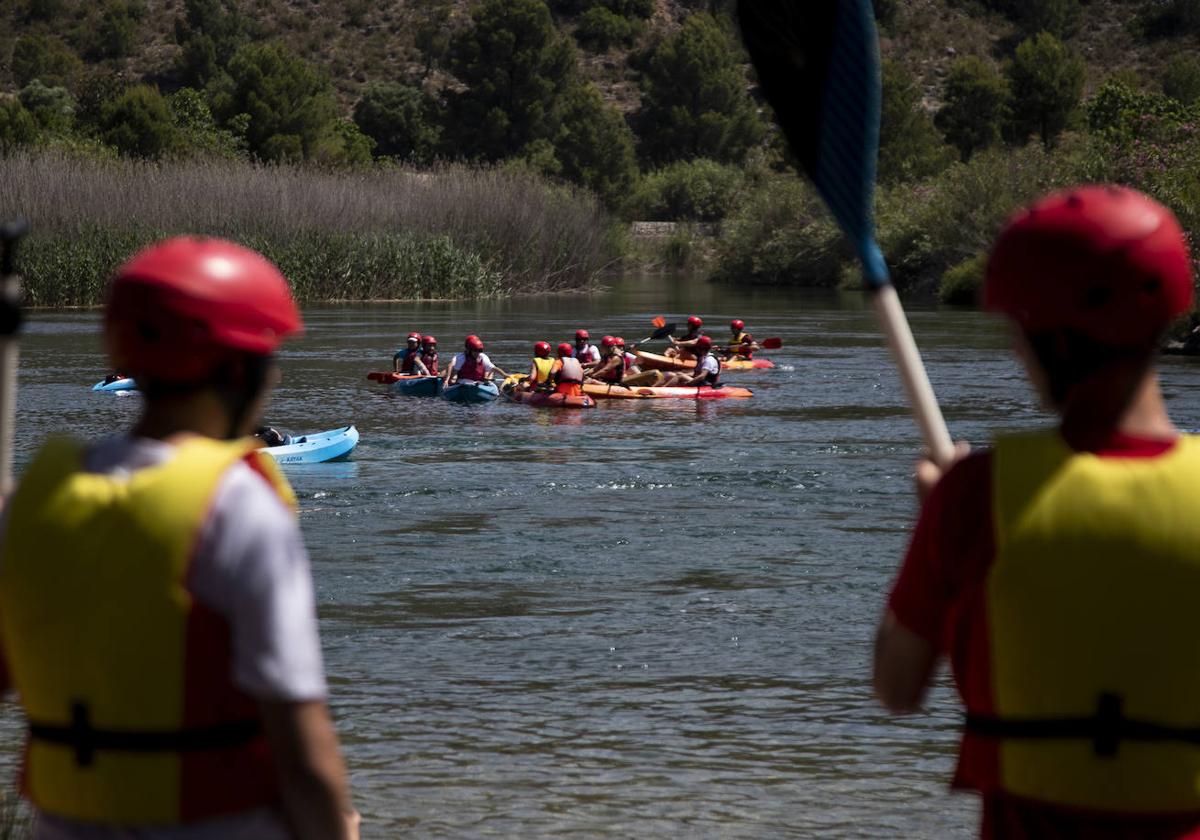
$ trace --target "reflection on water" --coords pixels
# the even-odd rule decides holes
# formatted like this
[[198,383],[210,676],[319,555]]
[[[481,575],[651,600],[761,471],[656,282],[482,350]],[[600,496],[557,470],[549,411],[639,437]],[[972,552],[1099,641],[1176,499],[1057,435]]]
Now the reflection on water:
[[[731,289],[668,279],[625,282],[606,294],[471,304],[324,308],[306,313],[309,330],[281,359],[285,378],[267,418],[275,427],[299,434],[356,423],[362,440],[351,462],[289,468],[313,560],[330,680],[367,837],[473,838],[480,837],[967,837],[974,829],[974,802],[946,793],[959,714],[948,689],[940,685],[926,715],[890,720],[873,704],[867,680],[872,629],[914,515],[910,467],[920,445],[862,296]],[[366,371],[387,367],[395,342],[412,328],[435,333],[448,351],[469,331],[483,335],[493,358],[507,369],[523,369],[535,338],[560,340],[584,325],[597,334],[645,335],[655,314],[677,321],[694,311],[716,326],[742,316],[757,335],[783,337],[777,370],[726,375],[756,391],[751,401],[615,401],[587,411],[541,410],[504,402],[474,407],[394,395],[364,380]],[[140,401],[87,391],[104,373],[93,313],[36,313],[22,351],[19,460],[51,430],[96,437],[132,421]],[[993,430],[1042,423],[998,327],[979,313],[918,311],[912,320],[955,437],[984,442]],[[1169,360],[1165,377],[1173,410],[1183,426],[1200,427],[1196,369],[1186,360]],[[11,711],[7,721],[10,763],[19,740]]]

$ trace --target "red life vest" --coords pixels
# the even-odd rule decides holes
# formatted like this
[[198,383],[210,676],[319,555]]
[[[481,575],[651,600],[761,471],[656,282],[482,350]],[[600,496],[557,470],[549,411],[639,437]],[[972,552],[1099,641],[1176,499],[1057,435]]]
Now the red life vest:
[[418,351],[414,349],[410,349],[406,348],[403,352],[400,369],[400,373],[405,374],[412,374],[414,371],[414,362],[417,357]]
[[618,354],[615,356],[610,356],[609,359],[615,358],[618,360],[618,364],[596,377],[602,381],[619,384],[625,375],[625,370],[626,366],[623,354]]
[[431,375],[438,375],[438,355],[436,351],[433,352],[421,355],[421,360],[428,370]]
[[481,357],[472,357],[468,355],[464,355],[464,360],[462,365],[458,371],[458,380],[482,381],[485,379],[487,371]]

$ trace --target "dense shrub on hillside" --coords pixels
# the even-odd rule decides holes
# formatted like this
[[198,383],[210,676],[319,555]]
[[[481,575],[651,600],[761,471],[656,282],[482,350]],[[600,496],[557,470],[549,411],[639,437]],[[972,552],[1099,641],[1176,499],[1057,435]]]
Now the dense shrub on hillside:
[[718,258],[712,279],[722,282],[832,286],[837,283],[844,265],[853,258],[853,251],[816,194],[806,183],[792,176],[782,176],[770,179],[737,208],[725,221],[718,247]]
[[427,162],[432,159],[440,141],[436,101],[419,88],[399,83],[383,83],[370,86],[354,108],[354,121],[364,133],[376,142],[376,154],[416,162]]
[[642,31],[642,24],[638,19],[621,16],[602,5],[595,5],[580,16],[575,36],[580,45],[592,51],[603,52],[616,45],[630,45]]
[[178,134],[178,143],[181,154],[232,159],[237,157],[244,152],[244,139],[241,133],[235,133],[218,126],[205,98],[199,91],[186,87],[177,91],[169,97],[168,102],[174,124]]
[[329,81],[312,66],[279,44],[248,45],[237,52],[229,64],[226,84],[213,95],[214,113],[225,122],[242,113],[249,116],[245,134],[250,151],[265,161],[298,161],[315,157],[328,150],[337,109]]
[[105,107],[101,121],[101,139],[124,154],[140,157],[156,158],[177,150],[179,146],[179,138],[174,119],[166,100],[157,89],[146,85],[138,85],[127,90],[122,96]]
[[1000,0],[1007,13],[1017,24],[1024,34],[1031,36],[1043,32],[1047,32],[1060,39],[1071,37],[1078,30],[1081,14],[1079,0]]
[[176,70],[184,84],[201,88],[217,76],[249,38],[247,23],[241,14],[236,0],[184,0],[184,17],[175,19],[175,37],[182,49],[176,64]]
[[442,66],[449,52],[451,35],[450,22],[454,4],[448,0],[420,0],[413,5],[419,16],[419,21],[413,32],[414,44],[420,53],[423,61],[423,78],[428,77],[435,66]]
[[1061,133],[1065,130],[1079,105],[1085,78],[1085,67],[1081,58],[1048,33],[1042,33],[1019,44],[1007,71],[1011,97],[1010,139],[1019,144],[1036,134],[1047,148],[1052,147]]
[[642,105],[636,120],[643,158],[658,166],[676,160],[703,157],[734,163],[744,160],[747,151],[763,138],[764,127],[753,101],[746,94],[747,85],[742,54],[730,33],[708,14],[695,14],[686,19],[680,31],[661,40],[649,55],[641,81]]
[[706,159],[697,159],[690,161],[678,161],[644,176],[628,205],[627,214],[634,219],[660,221],[695,221],[712,222],[722,220],[736,204],[737,195],[745,187],[746,177],[741,168],[722,164]]
[[936,114],[935,124],[950,144],[957,148],[963,161],[967,160],[977,151],[999,143],[1003,126],[1008,116],[1009,94],[1006,81],[991,64],[977,57],[968,57],[959,60],[952,65],[946,79],[943,94],[943,105]]
[[1175,58],[1165,69],[1162,81],[1162,87],[1165,95],[1185,105],[1191,105],[1200,100],[1200,59],[1193,55],[1186,55]]
[[82,60],[61,40],[52,36],[27,34],[20,37],[14,42],[11,63],[11,71],[18,85],[22,87],[36,79],[48,85],[55,85],[73,89],[83,74],[84,66]]
[[38,126],[32,115],[14,98],[0,98],[0,151],[8,152],[18,147],[32,144],[37,141],[39,135]]
[[1144,0],[1136,21],[1139,28],[1149,37],[1174,37],[1191,34],[1200,31],[1200,0]]
[[882,72],[883,96],[882,100],[878,165],[879,180],[885,183],[925,178],[941,171],[952,161],[953,153],[945,144],[922,105],[922,94],[911,74],[897,61],[884,61]]
[[570,42],[556,31],[548,8],[542,0],[486,0],[472,11],[472,26],[452,40],[449,67],[466,89],[448,95],[449,111],[446,126],[447,151],[450,155],[492,161],[510,156],[532,141],[551,138],[557,129],[559,99],[575,84],[576,58]]
[[614,206],[625,198],[638,176],[633,135],[624,118],[615,107],[606,103],[592,84],[575,86],[563,99],[561,124],[553,140],[554,154],[559,163],[562,176],[593,191],[609,206]]
[[122,0],[114,0],[106,5],[101,15],[96,34],[95,51],[103,58],[124,58],[134,53],[136,47],[139,21],[145,13],[145,8],[139,4]]
[[76,101],[64,87],[53,87],[45,85],[38,80],[34,80],[24,87],[19,94],[20,103],[33,118],[41,130],[54,134],[63,135],[69,133],[75,123]]

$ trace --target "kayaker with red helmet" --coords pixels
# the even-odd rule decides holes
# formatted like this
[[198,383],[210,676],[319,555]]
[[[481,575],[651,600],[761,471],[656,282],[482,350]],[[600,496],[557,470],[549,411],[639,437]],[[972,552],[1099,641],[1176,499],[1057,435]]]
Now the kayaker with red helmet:
[[406,337],[406,347],[397,350],[393,357],[393,370],[398,373],[409,375],[414,373],[414,364],[421,351],[421,333],[413,332]]
[[608,384],[621,384],[625,371],[624,348],[619,346],[614,336],[607,335],[602,338],[601,345],[602,358],[600,363],[586,372],[589,379],[593,381]]
[[740,319],[733,319],[730,324],[731,337],[725,349],[727,359],[738,358],[748,360],[752,358],[754,352],[760,348],[749,333],[745,332],[745,322]]
[[431,375],[435,376],[439,375],[438,364],[437,339],[431,335],[426,335],[421,338],[421,351],[414,364],[414,372],[420,375]]
[[696,366],[692,372],[684,372],[676,374],[668,384],[679,386],[699,386],[716,388],[720,386],[721,362],[713,351],[713,343],[711,338],[707,336],[700,336],[692,345],[696,360]]
[[476,335],[468,335],[464,342],[464,352],[457,354],[445,374],[444,385],[448,386],[458,382],[471,383],[491,381],[494,371],[507,378],[506,373],[492,362],[484,351],[484,342]]
[[671,346],[665,350],[665,356],[687,359],[694,358],[693,348],[697,339],[702,335],[703,320],[697,316],[690,316],[687,320],[688,331],[681,337],[667,336]]
[[599,363],[602,357],[601,352],[594,345],[590,343],[590,335],[587,329],[580,329],[575,332],[574,356],[585,367]]
[[551,345],[545,341],[537,341],[534,346],[534,355],[529,373],[522,383],[527,389],[549,391],[553,389],[552,373],[557,361],[551,357]]
[[278,374],[272,356],[282,341],[303,331],[301,317],[283,275],[259,253],[219,239],[178,237],[145,248],[118,270],[110,289],[103,330],[113,366],[132,375],[143,395],[142,413],[131,431],[90,444],[52,438],[36,455],[6,509],[6,526],[0,541],[0,689],[13,689],[29,721],[23,789],[37,812],[37,836],[63,838],[134,836],[141,838],[354,838],[358,833],[337,738],[330,720],[309,563],[295,513],[295,496],[270,456],[255,451],[262,443],[250,436]]
[[558,359],[554,362],[551,372],[551,376],[555,386],[556,393],[572,396],[578,396],[582,394],[582,384],[584,380],[584,373],[583,368],[578,359],[574,357],[574,349],[570,343],[559,343],[556,349]]
[[1179,433],[1167,413],[1155,368],[1157,346],[1166,327],[1192,307],[1192,263],[1181,227],[1169,210],[1133,189],[1095,185],[1052,194],[1013,216],[1000,234],[987,263],[984,306],[1009,318],[1018,355],[1043,403],[1060,418],[1054,429],[1001,436],[992,450],[961,458],[944,472],[928,460],[918,464],[917,481],[924,504],[877,636],[874,678],[876,693],[892,712],[916,712],[942,656],[947,656],[967,715],[953,786],[978,791],[983,799],[982,837],[1182,838],[1200,833],[1200,691],[1195,665],[1200,651],[1193,618],[1200,590],[1200,439]]

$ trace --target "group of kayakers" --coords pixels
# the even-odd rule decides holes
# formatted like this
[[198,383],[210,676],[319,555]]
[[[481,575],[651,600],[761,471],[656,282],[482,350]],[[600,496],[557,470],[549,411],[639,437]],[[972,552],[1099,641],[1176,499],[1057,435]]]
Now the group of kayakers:
[[[576,329],[573,342],[561,342],[554,349],[546,339],[534,343],[531,365],[519,387],[578,397],[585,382],[627,386],[719,387],[722,363],[731,359],[750,359],[760,347],[746,330],[744,321],[736,318],[730,322],[730,337],[724,347],[717,346],[711,337],[702,333],[703,321],[699,316],[690,316],[687,321],[688,331],[681,337],[665,336],[670,344],[664,355],[672,359],[694,361],[694,367],[684,371],[642,370],[636,344],[627,345],[623,336],[604,335],[596,346],[587,329]],[[405,347],[398,349],[393,357],[393,371],[399,375],[442,376],[446,385],[490,380],[495,372],[508,377],[484,352],[484,341],[474,334],[464,340],[464,349],[444,372],[439,371],[436,337],[415,332],[408,333]]]

